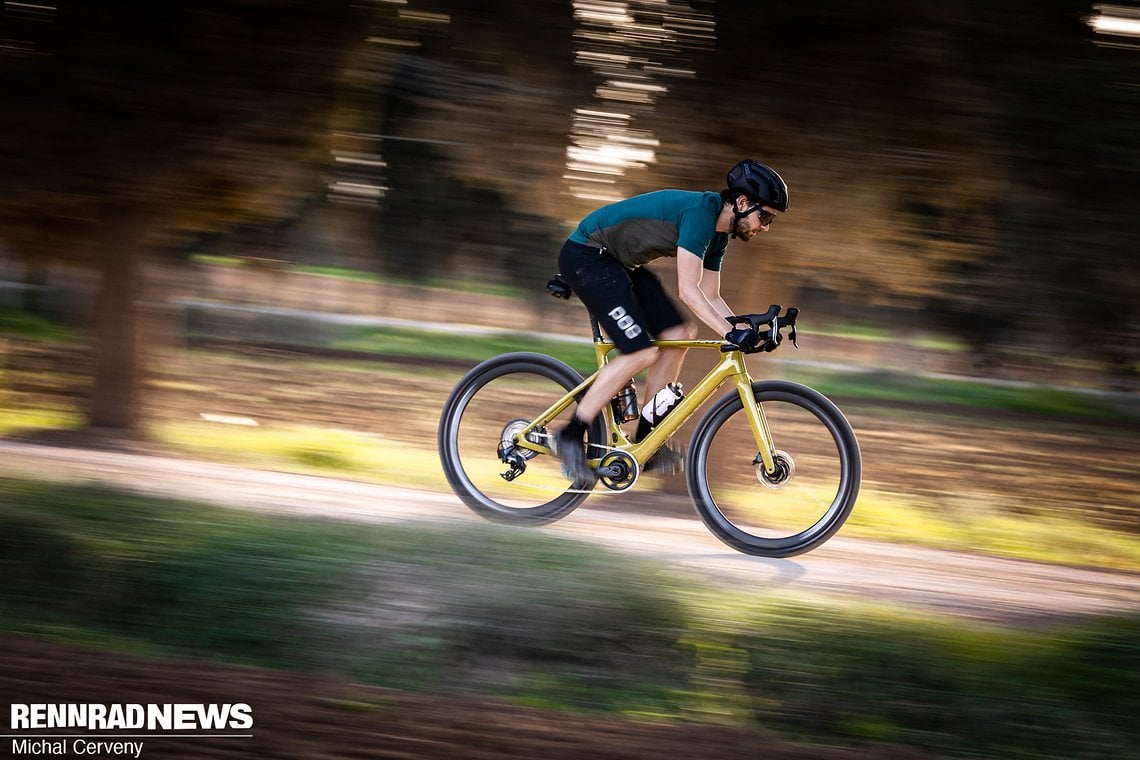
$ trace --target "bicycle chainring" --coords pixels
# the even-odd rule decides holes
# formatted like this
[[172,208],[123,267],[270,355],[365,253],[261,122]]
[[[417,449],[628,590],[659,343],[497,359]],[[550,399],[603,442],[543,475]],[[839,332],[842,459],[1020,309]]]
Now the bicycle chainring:
[[625,491],[634,485],[638,479],[640,472],[640,468],[635,458],[623,451],[611,451],[603,455],[596,471],[602,484],[607,488],[614,491]]

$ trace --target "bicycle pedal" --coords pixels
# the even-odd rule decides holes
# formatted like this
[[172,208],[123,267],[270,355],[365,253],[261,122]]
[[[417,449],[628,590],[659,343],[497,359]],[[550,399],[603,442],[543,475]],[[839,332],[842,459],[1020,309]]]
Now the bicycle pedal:
[[663,446],[649,458],[642,470],[646,473],[669,475],[678,475],[684,473],[685,458],[684,454],[668,446]]

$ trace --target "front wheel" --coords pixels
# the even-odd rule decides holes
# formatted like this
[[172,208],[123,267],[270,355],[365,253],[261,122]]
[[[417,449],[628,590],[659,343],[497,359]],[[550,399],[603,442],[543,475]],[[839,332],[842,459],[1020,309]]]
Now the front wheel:
[[[546,355],[520,352],[495,357],[476,366],[459,381],[444,405],[438,431],[439,454],[448,483],[464,503],[475,512],[490,519],[513,522],[543,523],[562,518],[588,497],[588,489],[573,489],[573,482],[562,473],[559,459],[552,454],[542,454],[512,445],[520,433],[582,381],[582,375],[564,363]],[[568,421],[573,405],[558,420],[542,425],[530,434],[531,442],[546,446],[559,427]],[[589,432],[590,443],[604,443],[604,427],[600,416]]]
[[854,431],[840,410],[829,399],[811,388],[792,382],[768,381],[752,383],[753,396],[762,409],[774,442],[776,471],[768,474],[763,466],[739,393],[730,393],[710,409],[698,423],[689,452],[688,485],[695,507],[709,530],[725,543],[744,553],[770,557],[788,557],[812,550],[830,538],[846,521],[856,501],[861,481],[861,457]]

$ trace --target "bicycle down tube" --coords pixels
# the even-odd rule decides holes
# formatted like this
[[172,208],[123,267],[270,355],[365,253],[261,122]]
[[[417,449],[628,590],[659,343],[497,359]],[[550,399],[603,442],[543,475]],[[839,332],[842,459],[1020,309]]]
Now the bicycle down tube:
[[[706,374],[669,415],[642,440],[636,443],[631,442],[612,418],[612,412],[607,408],[603,409],[613,448],[625,451],[640,461],[645,461],[699,409],[725,382],[732,380],[741,399],[765,470],[770,474],[776,469],[773,453],[774,444],[762,409],[753,396],[752,381],[745,364],[744,355],[739,351],[730,351]],[[535,429],[546,426],[573,403],[574,398],[592,384],[597,376],[595,372],[538,417],[518,435],[518,446],[541,453],[549,452],[549,447],[534,442],[526,437]],[[660,340],[653,344],[660,348],[675,348],[720,349],[724,342],[707,340]],[[594,341],[594,347],[599,366],[604,366],[615,345],[606,341]]]

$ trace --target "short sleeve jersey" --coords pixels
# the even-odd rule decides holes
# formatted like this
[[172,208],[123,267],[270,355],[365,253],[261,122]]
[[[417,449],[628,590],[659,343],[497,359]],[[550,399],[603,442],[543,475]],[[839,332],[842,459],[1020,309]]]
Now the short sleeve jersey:
[[661,190],[626,199],[597,209],[584,218],[570,237],[573,242],[605,249],[625,267],[634,268],[660,257],[676,257],[679,246],[701,257],[705,269],[719,271],[727,248],[728,234],[715,231],[716,221],[723,204],[719,193],[676,190]]

